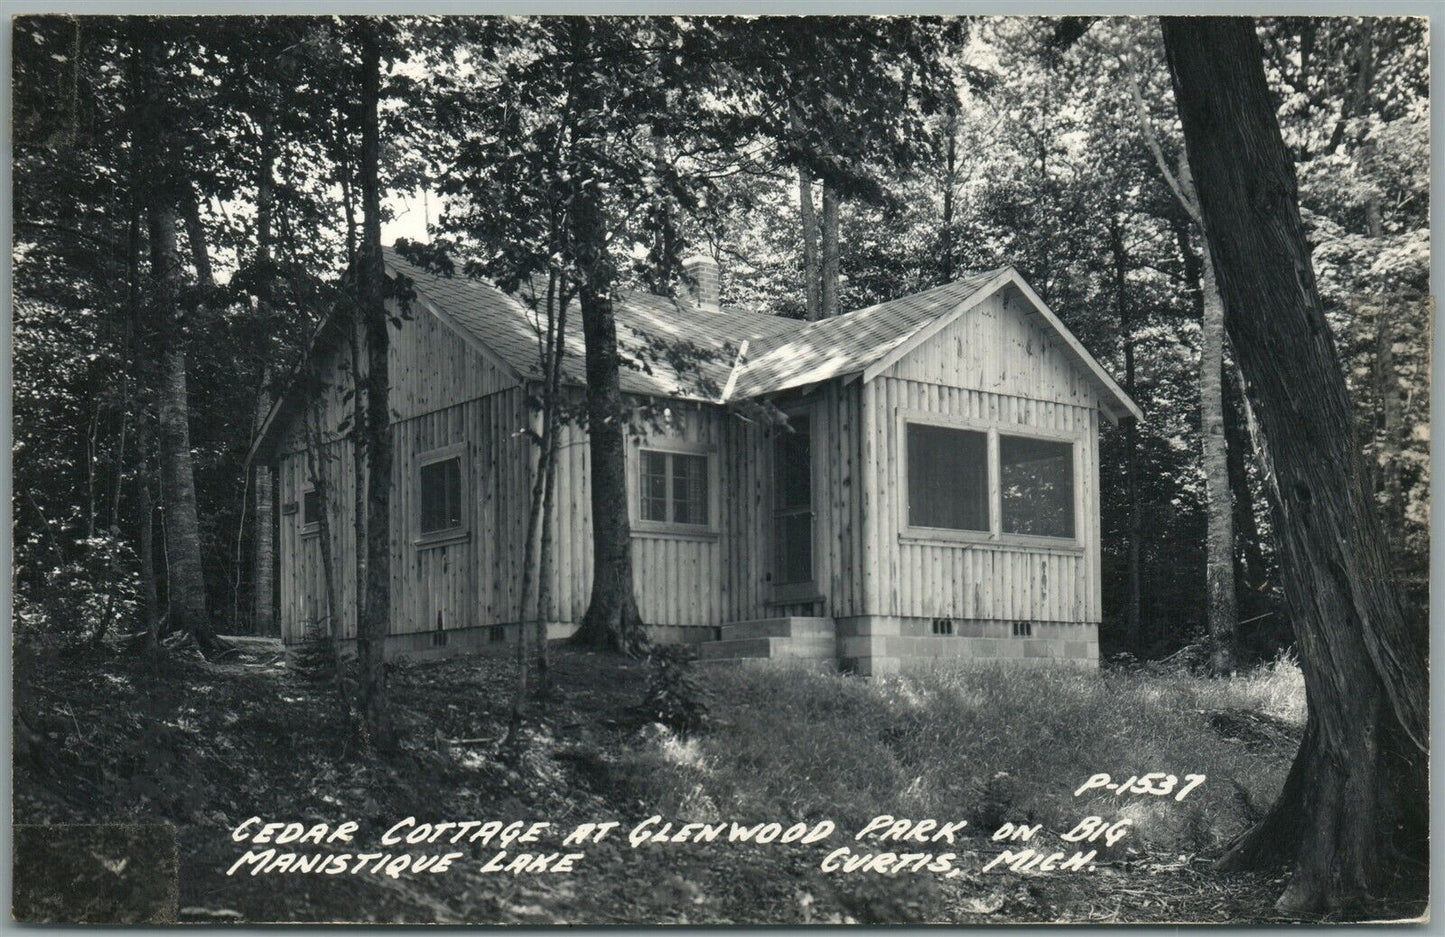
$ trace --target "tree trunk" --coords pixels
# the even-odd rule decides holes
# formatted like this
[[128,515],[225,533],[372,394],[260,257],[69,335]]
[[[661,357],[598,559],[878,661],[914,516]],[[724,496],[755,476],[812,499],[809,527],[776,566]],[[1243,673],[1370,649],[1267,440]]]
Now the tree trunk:
[[179,306],[179,265],[176,248],[177,213],[173,204],[158,191],[149,215],[153,292],[161,344],[158,395],[160,457],[167,557],[170,569],[168,599],[171,612],[170,628],[187,631],[206,655],[227,648],[213,633],[208,611],[189,427],[185,322]]
[[[532,481],[529,496],[520,591],[520,609],[516,655],[517,675],[509,724],[501,746],[505,750],[517,742],[529,696],[529,675],[531,662],[528,650],[531,637],[529,627],[540,614],[540,604],[537,598],[537,574],[545,498],[547,476],[542,447],[546,431],[545,426],[547,418],[545,398],[541,408],[535,415],[535,431],[536,458],[532,467]],[[551,342],[550,333],[544,341]]]
[[619,383],[619,361],[608,262],[605,257],[605,235],[600,223],[600,193],[588,186],[574,203],[574,212],[583,217],[579,221],[580,260],[585,279],[580,292],[585,347],[594,565],[592,589],[588,609],[574,640],[579,644],[610,648],[630,655],[640,654],[646,644],[634,595],[633,568],[625,466],[625,430],[627,414]]
[[318,413],[319,403],[328,388],[313,374],[309,394],[313,402],[304,415],[306,434],[306,465],[318,504],[318,544],[321,555],[323,578],[328,603],[327,620],[327,632],[331,650],[338,701],[344,714],[347,708],[344,674],[344,665],[341,649],[342,625],[338,617],[343,604],[340,579],[335,560],[331,528],[332,489],[326,464],[328,459]]
[[1387,536],[1393,565],[1402,548],[1405,519],[1405,506],[1400,470],[1400,457],[1403,447],[1403,406],[1400,398],[1399,379],[1393,357],[1394,333],[1390,304],[1381,304],[1376,321],[1375,381],[1380,410],[1380,460]]
[[376,747],[386,752],[396,745],[389,710],[384,648],[390,629],[390,501],[393,459],[389,409],[388,318],[385,306],[385,274],[381,246],[379,140],[380,58],[374,22],[364,20],[361,26],[362,59],[360,76],[362,140],[360,178],[364,218],[358,289],[365,340],[367,370],[365,378],[366,414],[367,497],[366,564],[357,639],[359,666],[359,707]]
[[1234,570],[1233,507],[1230,494],[1227,442],[1225,434],[1223,392],[1224,308],[1209,250],[1205,244],[1202,254],[1202,281],[1203,309],[1200,372],[1201,433],[1206,499],[1206,597],[1211,670],[1217,675],[1228,674],[1235,668],[1238,620]]
[[941,264],[940,271],[942,284],[952,282],[955,276],[954,256],[955,252],[955,192],[957,185],[957,148],[958,116],[956,108],[950,107],[945,128],[947,136],[942,198]]
[[[1141,624],[1142,594],[1142,573],[1141,544],[1143,527],[1139,491],[1139,445],[1137,421],[1128,419],[1124,428],[1125,446],[1125,484],[1127,504],[1127,588],[1124,645],[1126,650],[1137,655],[1144,654]],[[1111,220],[1110,241],[1113,265],[1115,295],[1124,343],[1125,371],[1125,390],[1132,397],[1135,393],[1135,357],[1132,312],[1128,299],[1126,274],[1127,265],[1122,224],[1116,218]]]
[[148,418],[142,412],[137,444],[141,459],[137,508],[140,524],[139,560],[141,568],[143,603],[146,629],[145,638],[145,653],[154,668],[158,658],[161,621],[155,567],[156,559],[154,545],[154,506],[151,491],[150,436]]
[[811,322],[821,317],[820,283],[820,268],[818,250],[819,231],[813,196],[812,176],[808,166],[800,164],[798,168],[800,209],[803,245],[803,276],[805,285],[806,317]]
[[[608,230],[603,192],[596,184],[595,168],[604,158],[605,141],[596,138],[597,131],[579,126],[571,170],[573,184],[570,222],[579,276],[579,301],[584,335],[594,566],[590,603],[573,641],[579,645],[609,648],[633,656],[644,652],[647,642],[635,599],[624,440],[629,414],[620,388],[619,357],[613,303],[615,272],[608,250]],[[574,70],[589,70],[594,22],[579,18],[573,26]],[[605,106],[598,84],[583,77],[578,83],[577,111],[580,124]]]
[[561,411],[564,405],[561,382],[565,343],[560,340],[566,333],[568,296],[557,296],[556,281],[560,278],[554,273],[548,300],[550,310],[556,310],[549,317],[553,338],[547,350],[544,430],[542,457],[545,467],[545,485],[542,509],[542,530],[540,544],[536,649],[537,678],[534,691],[540,696],[548,696],[552,690],[547,632],[547,625],[552,599],[553,547],[553,521],[555,514],[556,463],[561,425]]
[[831,318],[839,314],[839,216],[839,207],[836,185],[825,179],[823,183],[822,204],[821,249],[820,318]]
[[1281,554],[1281,570],[1306,683],[1309,711],[1305,736],[1280,796],[1265,820],[1242,838],[1222,861],[1227,869],[1290,861],[1294,871],[1278,905],[1291,911],[1363,913],[1370,899],[1423,896],[1428,838],[1427,777],[1428,685],[1424,635],[1410,632],[1386,570],[1383,532],[1355,440],[1341,364],[1318,295],[1299,209],[1294,165],[1283,143],[1251,19],[1165,16],[1162,20],[1166,52],[1231,340],[1267,450],[1269,492]]
[[[1254,449],[1246,418],[1243,386],[1236,363],[1227,362],[1225,368],[1230,379],[1224,384],[1225,427],[1230,485],[1234,510],[1234,524],[1240,562],[1236,577],[1237,591],[1247,595],[1258,595],[1266,586],[1269,573],[1262,549],[1262,533],[1256,520],[1254,488],[1248,472],[1247,454]],[[1240,613],[1246,616],[1254,614],[1260,603],[1251,601],[1240,603]]]
[[[537,678],[534,691],[540,696],[547,696],[552,690],[547,624],[552,598],[553,545],[553,521],[555,510],[556,469],[559,427],[554,413],[551,433],[544,445],[544,455],[546,462],[546,486],[543,505],[543,523],[540,549],[536,651]],[[554,408],[561,403],[554,396]]]

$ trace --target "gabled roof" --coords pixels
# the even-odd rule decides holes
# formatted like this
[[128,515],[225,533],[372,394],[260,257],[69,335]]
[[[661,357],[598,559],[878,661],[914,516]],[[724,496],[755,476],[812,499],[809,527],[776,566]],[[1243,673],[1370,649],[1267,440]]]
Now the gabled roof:
[[905,297],[814,322],[802,322],[793,330],[749,345],[747,360],[740,365],[734,397],[746,397],[781,391],[859,372],[908,341],[922,327],[955,313],[992,292],[986,288],[1006,272],[1006,268],[973,276]]
[[[624,392],[713,402],[766,395],[858,373],[867,381],[998,290],[1011,285],[1018,288],[1053,332],[1058,334],[1070,359],[1095,380],[1109,418],[1142,417],[1141,411],[1012,267],[1004,267],[824,320],[810,322],[728,308],[701,310],[641,291],[623,291],[614,306],[623,368],[619,378]],[[500,360],[518,378],[539,377],[539,317],[527,304],[487,283],[463,276],[447,277],[429,273],[386,248],[387,268],[412,280],[421,305]],[[584,382],[584,349],[580,312],[575,301],[569,310],[564,370],[567,381]]]
[[[1061,338],[1066,355],[1094,382],[1108,418],[1142,417],[1142,412],[1012,267],[1005,267],[813,323],[730,308],[699,309],[640,291],[622,291],[614,305],[621,359],[620,385],[625,393],[712,402],[758,397],[839,378],[858,376],[868,382],[1001,288],[1016,287],[1047,326]],[[485,282],[463,276],[441,276],[422,269],[388,248],[383,251],[388,274],[404,276],[414,285],[416,312],[433,315],[457,333],[470,347],[517,380],[540,379],[540,316],[524,301]],[[564,380],[585,383],[585,355],[580,311],[575,300],[568,311]],[[259,452],[285,404],[284,396],[274,407],[251,453]]]
[[[800,321],[728,308],[703,311],[683,305],[676,300],[633,290],[622,292],[614,305],[620,351],[625,361],[619,377],[623,392],[715,402],[720,398],[743,341],[755,342],[800,327]],[[388,273],[404,275],[412,284],[420,305],[473,343],[480,343],[517,378],[541,378],[539,340],[544,321],[526,302],[487,283],[461,275],[440,277],[412,264],[390,249],[383,249]],[[574,300],[568,310],[564,380],[585,383],[584,340],[579,306]]]

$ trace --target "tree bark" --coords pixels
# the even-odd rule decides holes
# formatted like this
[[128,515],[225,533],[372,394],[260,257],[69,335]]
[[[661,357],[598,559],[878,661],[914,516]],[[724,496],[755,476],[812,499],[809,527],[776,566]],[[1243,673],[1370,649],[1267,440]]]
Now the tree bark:
[[362,137],[360,178],[364,219],[358,286],[367,365],[365,378],[367,490],[366,564],[357,639],[359,664],[359,708],[376,747],[384,752],[396,746],[388,705],[385,647],[390,628],[391,608],[390,581],[390,500],[393,458],[389,408],[388,317],[385,305],[385,274],[381,246],[379,141],[380,57],[375,23],[365,19],[360,26],[362,55],[360,80]]
[[561,412],[564,402],[561,383],[565,344],[561,339],[566,333],[567,306],[571,298],[565,294],[558,296],[557,282],[561,277],[553,273],[548,299],[551,336],[545,363],[546,383],[544,402],[546,409],[542,450],[545,478],[538,578],[538,606],[536,648],[537,678],[534,691],[538,696],[546,696],[552,692],[547,626],[552,600],[553,546],[553,521],[555,514],[556,465],[561,425]]
[[1384,496],[1385,526],[1392,563],[1402,550],[1405,519],[1405,506],[1400,470],[1400,457],[1403,447],[1403,407],[1400,397],[1399,380],[1394,361],[1394,332],[1390,304],[1381,304],[1376,321],[1376,348],[1374,374],[1380,410],[1380,470]]
[[940,271],[942,284],[952,282],[955,276],[955,199],[957,183],[957,150],[958,116],[957,109],[950,106],[945,127],[947,136],[942,197],[941,267]]
[[137,507],[140,523],[139,561],[141,566],[143,603],[146,629],[145,638],[145,655],[154,667],[158,659],[161,621],[155,565],[156,561],[154,545],[154,506],[151,490],[151,473],[149,419],[142,413],[137,445],[140,451],[141,469],[139,478]]
[[1227,328],[1267,450],[1269,493],[1281,554],[1281,570],[1305,678],[1309,707],[1305,736],[1280,796],[1266,818],[1239,841],[1222,861],[1226,869],[1289,862],[1294,871],[1278,905],[1290,911],[1364,913],[1372,899],[1423,896],[1428,830],[1427,790],[1428,685],[1424,635],[1411,632],[1388,578],[1381,525],[1356,443],[1341,365],[1319,298],[1299,209],[1294,165],[1282,140],[1251,19],[1221,17],[1164,17],[1162,22],[1168,62],[1226,315]]
[[[1226,372],[1230,378],[1225,384],[1225,425],[1230,485],[1234,510],[1234,522],[1240,562],[1236,577],[1236,587],[1245,595],[1258,595],[1266,586],[1269,573],[1261,545],[1263,535],[1255,515],[1255,491],[1248,472],[1247,453],[1252,452],[1253,446],[1247,423],[1243,385],[1236,362],[1226,363]],[[1254,614],[1259,602],[1239,602],[1240,611],[1247,616]]]
[[593,21],[578,17],[573,26],[574,69],[578,71],[576,112],[580,115],[571,171],[574,182],[570,220],[580,280],[579,299],[584,334],[594,567],[590,603],[573,641],[579,645],[609,648],[630,655],[640,655],[648,645],[635,598],[625,462],[625,436],[628,414],[620,386],[620,365],[613,302],[615,270],[608,252],[608,230],[603,192],[596,183],[595,167],[601,164],[605,142],[598,138],[600,131],[585,124],[605,107],[598,84],[580,73],[590,69]]
[[1238,616],[1234,567],[1233,507],[1230,494],[1228,453],[1225,433],[1222,376],[1224,357],[1224,305],[1217,286],[1215,270],[1206,244],[1202,252],[1202,282],[1203,308],[1200,373],[1201,433],[1206,499],[1206,598],[1211,670],[1217,675],[1229,674],[1234,668],[1237,655]]
[[338,701],[344,714],[347,708],[344,674],[344,663],[341,651],[342,625],[338,618],[343,604],[340,580],[334,554],[331,523],[332,511],[332,489],[326,464],[328,457],[319,414],[320,402],[327,389],[317,375],[313,374],[308,395],[312,401],[304,415],[306,435],[306,465],[318,503],[318,544],[321,555],[323,576],[328,604],[327,619],[327,634],[331,650]]
[[803,245],[803,275],[805,287],[805,317],[812,322],[819,319],[821,314],[820,283],[820,268],[818,251],[819,229],[814,202],[811,172],[807,166],[800,164],[798,168],[800,209]]
[[[255,465],[253,547],[256,560],[252,586],[253,591],[254,627],[257,634],[271,636],[275,625],[275,607],[273,594],[275,582],[274,518],[272,514],[274,502],[274,485],[270,467],[266,465]],[[269,323],[272,309],[272,229],[274,136],[268,113],[262,120],[261,149],[257,183],[257,202],[256,299],[258,316],[263,323]],[[258,433],[269,409],[268,374],[263,365],[259,375],[255,427]]]
[[[1143,525],[1139,489],[1139,443],[1137,421],[1128,419],[1124,428],[1128,544],[1126,557],[1127,571],[1127,588],[1124,645],[1126,650],[1137,655],[1143,655],[1142,613],[1142,570],[1141,547]],[[1126,273],[1127,263],[1122,225],[1117,218],[1111,220],[1110,237],[1116,301],[1124,345],[1125,369],[1125,390],[1132,397],[1135,393],[1136,373],[1132,313],[1128,299]]]
[[822,198],[821,251],[820,318],[831,318],[839,314],[838,298],[839,280],[839,208],[836,184],[824,178]]
[[166,551],[170,567],[168,602],[171,612],[170,628],[186,630],[206,655],[227,648],[215,635],[209,618],[189,429],[185,319],[179,307],[179,264],[176,247],[177,211],[162,189],[154,193],[149,219],[153,295],[161,345],[158,391],[160,461],[165,524]]

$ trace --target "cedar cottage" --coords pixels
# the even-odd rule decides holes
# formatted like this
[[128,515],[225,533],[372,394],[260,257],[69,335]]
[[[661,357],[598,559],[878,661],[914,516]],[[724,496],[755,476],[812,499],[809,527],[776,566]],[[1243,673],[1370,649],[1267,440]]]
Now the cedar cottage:
[[[814,323],[720,307],[717,268],[710,259],[693,258],[688,272],[697,285],[683,301],[629,292],[615,306],[622,355],[647,366],[622,369],[623,392],[666,407],[659,425],[640,425],[627,453],[636,597],[655,640],[699,643],[703,659],[771,658],[874,675],[971,658],[1097,665],[1100,610],[1099,421],[1140,417],[1140,410],[1011,267]],[[388,249],[387,275],[409,278],[416,297],[390,345],[394,472],[391,654],[484,648],[518,639],[527,503],[536,449],[518,430],[541,419],[528,406],[528,385],[541,381],[535,313],[516,298],[482,282],[429,274]],[[258,614],[290,644],[335,612],[348,639],[355,636],[357,597],[354,564],[338,561],[343,608],[330,610],[321,566],[317,500],[306,457],[305,414],[314,407],[330,458],[325,461],[334,556],[353,557],[351,447],[335,438],[351,406],[340,375],[312,395],[296,387],[272,407],[251,454],[258,494]],[[591,577],[588,452],[583,431],[573,426],[564,435],[557,472],[552,601],[544,612],[553,636],[569,634],[586,609]],[[341,374],[347,360],[347,337],[331,322],[317,334],[311,353],[323,373]],[[788,431],[744,419],[728,402],[765,399],[789,415]],[[569,315],[567,379],[581,387],[583,359],[580,313]]]

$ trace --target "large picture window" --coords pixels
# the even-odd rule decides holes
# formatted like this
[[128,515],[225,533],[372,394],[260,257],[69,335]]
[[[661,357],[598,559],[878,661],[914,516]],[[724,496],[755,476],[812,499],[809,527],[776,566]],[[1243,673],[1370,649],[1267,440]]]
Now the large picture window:
[[910,422],[907,427],[908,501],[908,521],[910,526],[986,532],[990,530],[988,496],[988,449],[986,433]]
[[1071,443],[1005,435],[1000,434],[999,448],[1002,530],[1007,533],[1072,539],[1075,535],[1074,508],[1073,450]]
[[423,464],[420,469],[420,533],[424,536],[460,529],[463,523],[462,510],[461,456],[452,456]]
[[916,528],[1038,538],[1076,540],[1074,441],[1008,434],[989,427],[973,428],[906,422],[907,496],[907,526]]
[[694,527],[704,527],[710,524],[709,460],[707,455],[645,450],[640,451],[639,480],[640,484],[639,501],[640,518],[645,521]]

